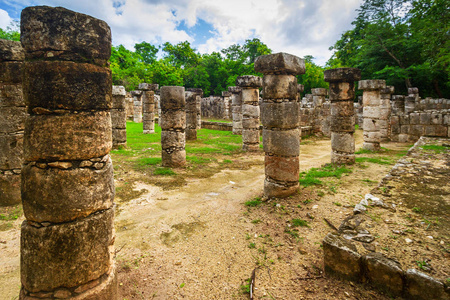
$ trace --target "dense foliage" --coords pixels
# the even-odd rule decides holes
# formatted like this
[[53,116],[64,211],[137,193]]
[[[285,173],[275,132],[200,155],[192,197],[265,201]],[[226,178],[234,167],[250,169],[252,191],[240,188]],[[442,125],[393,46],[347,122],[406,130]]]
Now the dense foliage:
[[422,96],[444,97],[448,98],[450,94],[450,13],[448,0],[365,0],[358,10],[358,15],[353,24],[354,28],[344,33],[331,49],[336,50],[333,56],[327,63],[327,67],[356,67],[361,69],[363,79],[385,79],[388,85],[395,86],[396,94],[405,94],[408,87],[418,87]]

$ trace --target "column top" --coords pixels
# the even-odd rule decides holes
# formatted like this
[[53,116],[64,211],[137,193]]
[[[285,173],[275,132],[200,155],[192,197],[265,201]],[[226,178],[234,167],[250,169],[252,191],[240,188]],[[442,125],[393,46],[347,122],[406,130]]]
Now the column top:
[[22,61],[26,58],[25,57],[24,51],[20,42],[8,40],[0,39],[0,62],[5,61]]
[[325,70],[324,73],[324,80],[327,82],[353,82],[359,80],[361,77],[361,72],[359,69],[355,68],[336,68],[334,69]]
[[131,91],[131,95],[134,96],[141,96],[142,95],[142,91],[140,90],[133,90],[135,91]]
[[232,93],[228,91],[222,91],[222,97],[230,97]]
[[393,86],[386,86],[386,88],[381,89],[380,92],[382,94],[393,94],[395,91],[395,87]]
[[243,90],[240,87],[236,86],[229,86],[228,89],[229,92],[234,93],[236,94],[241,92]]
[[140,90],[151,91],[155,91],[159,88],[159,84],[140,83],[138,86],[139,91]]
[[124,96],[126,95],[126,91],[124,87],[122,86],[112,86],[112,95],[117,95]]
[[236,85],[240,87],[255,88],[263,87],[262,86],[262,78],[257,76],[251,75],[245,75],[237,77],[236,81]]
[[257,57],[254,64],[255,71],[260,72],[264,74],[287,74],[296,75],[305,73],[305,64],[304,60],[296,56],[281,52],[280,53],[265,55]]
[[21,41],[26,53],[27,58],[57,58],[61,60],[84,62],[89,62],[101,65],[105,65],[111,54],[111,30],[107,23],[103,21],[90,16],[69,10],[62,7],[34,6],[23,9],[21,15]]
[[408,94],[418,94],[419,92],[418,88],[416,87],[410,87],[412,88],[408,88]]
[[363,90],[377,90],[386,88],[386,85],[385,80],[373,79],[375,80],[363,80],[359,81],[358,85],[358,89]]

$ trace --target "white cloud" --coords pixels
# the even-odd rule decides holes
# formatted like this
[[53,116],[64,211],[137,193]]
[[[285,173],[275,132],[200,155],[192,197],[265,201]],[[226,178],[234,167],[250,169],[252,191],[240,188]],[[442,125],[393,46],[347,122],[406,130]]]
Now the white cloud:
[[[186,40],[190,41],[201,53],[217,51],[236,43],[243,44],[246,39],[259,38],[275,52],[287,52],[298,56],[313,55],[319,64],[324,64],[331,54],[328,48],[333,45],[343,32],[351,28],[351,23],[357,15],[355,11],[363,0],[232,0],[222,1],[200,0],[80,0],[19,0],[11,2],[16,4],[29,5],[42,5],[61,6],[99,18],[106,21],[112,29],[113,41],[115,45],[122,44],[131,50],[136,42],[146,41],[155,44],[166,42],[176,43]],[[183,30],[177,30],[177,27],[183,20],[188,27],[193,27],[200,18],[211,24],[214,28],[212,36],[203,45],[195,41],[195,34],[191,36]],[[118,3],[122,4],[117,10],[113,5]]]
[[5,29],[10,25],[13,19],[9,16],[8,12],[7,12],[4,10],[0,9],[0,28]]

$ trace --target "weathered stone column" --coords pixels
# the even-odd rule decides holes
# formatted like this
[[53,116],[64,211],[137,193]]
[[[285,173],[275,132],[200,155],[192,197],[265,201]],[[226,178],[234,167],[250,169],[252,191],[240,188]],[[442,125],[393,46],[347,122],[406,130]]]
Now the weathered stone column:
[[409,96],[405,97],[405,103],[404,112],[408,114],[416,110],[416,107],[418,107],[420,99],[419,94],[418,88],[414,87],[412,88],[408,88],[408,95]]
[[162,118],[160,124],[162,130],[161,134],[162,152],[162,165],[168,167],[181,167],[186,164],[185,139],[186,118],[185,101],[185,91],[184,87],[176,86],[163,86],[161,89],[161,110]]
[[232,103],[232,119],[233,123],[232,133],[237,135],[242,134],[242,97],[241,93],[242,89],[240,87],[236,86],[230,86],[229,88],[228,86],[228,91],[232,93],[231,97]]
[[186,140],[197,140],[197,129],[199,129],[198,122],[198,117],[201,113],[200,109],[202,104],[197,100],[200,99],[203,94],[202,89],[194,88],[187,88],[186,91]]
[[231,99],[231,92],[227,91],[223,91],[222,94],[224,105],[224,113],[223,115],[224,119],[230,119],[231,117],[232,110]]
[[17,204],[21,202],[20,176],[23,158],[23,134],[26,110],[22,92],[22,72],[24,56],[24,52],[20,42],[5,40],[0,39],[0,206],[5,206]]
[[363,80],[359,82],[359,89],[363,91],[363,138],[364,138],[363,149],[374,151],[379,151],[380,149],[381,136],[380,131],[380,126],[379,122],[380,118],[380,109],[381,97],[380,93],[381,89],[387,88],[384,80]]
[[295,75],[305,73],[305,65],[304,60],[292,55],[284,53],[278,53],[269,55],[259,56],[255,62],[255,70],[264,74],[263,81],[263,100],[261,108],[261,119],[263,126],[263,143],[265,154],[265,173],[264,194],[268,197],[286,197],[293,194],[298,190],[299,182],[299,152],[300,148],[299,133],[299,108],[297,79]]
[[36,6],[24,8],[21,17],[21,39],[25,52],[23,83],[24,96],[30,115],[25,122],[24,145],[24,162],[22,170],[22,200],[25,219],[21,228],[21,284],[20,299],[116,299],[117,286],[114,256],[114,189],[113,168],[109,153],[112,146],[111,117],[110,112],[112,105],[112,81],[108,61],[111,51],[111,34],[109,26],[103,21],[59,7]]
[[262,85],[262,78],[251,75],[241,76],[236,78],[236,85],[242,89],[241,93],[242,103],[242,131],[243,151],[258,151],[260,138],[259,133],[260,116],[259,97],[259,89]]
[[325,98],[327,95],[327,89],[323,88],[314,88],[310,91],[312,92],[313,100],[313,106],[316,107],[322,107],[324,102],[326,101]]
[[393,86],[388,86],[385,88],[380,90],[380,118],[379,122],[380,134],[380,138],[382,142],[390,141],[390,128],[391,106],[391,96],[395,90]]
[[155,133],[155,101],[154,92],[158,89],[159,85],[155,84],[141,83],[139,86],[139,90],[142,90],[142,96],[143,118],[143,134],[151,134]]
[[127,146],[127,115],[125,98],[126,94],[125,88],[122,86],[113,85],[112,90],[112,103],[111,114],[112,136],[113,148],[115,149]]
[[355,163],[355,141],[354,137],[355,125],[355,115],[353,102],[355,94],[354,81],[361,79],[361,70],[354,68],[338,68],[324,71],[324,80],[329,83],[329,95],[331,103],[331,145],[332,149],[331,156],[331,162],[337,164],[351,164]]
[[130,92],[127,92],[125,98],[126,105],[126,109],[127,119],[132,120],[133,120],[134,112],[134,106],[133,97],[132,97]]
[[131,91],[131,95],[133,96],[133,122],[137,123],[141,123],[142,121],[142,91],[138,90],[134,90],[136,91]]
[[391,105],[392,113],[396,115],[399,115],[404,113],[405,105],[405,96],[403,95],[393,95]]
[[302,100],[301,93],[305,92],[304,91],[304,85],[300,84],[298,84],[298,100],[300,103],[301,98]]

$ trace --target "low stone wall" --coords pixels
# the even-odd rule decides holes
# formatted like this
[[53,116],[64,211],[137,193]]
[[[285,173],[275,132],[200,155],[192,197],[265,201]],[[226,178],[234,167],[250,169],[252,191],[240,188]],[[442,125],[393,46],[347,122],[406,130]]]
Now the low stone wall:
[[213,96],[209,96],[211,97],[203,98],[201,100],[201,112],[202,117],[206,118],[229,119],[230,117],[225,115],[225,112],[230,111],[231,111],[231,108],[226,106],[227,103],[225,102],[223,97]]
[[391,128],[391,137],[392,141],[403,142],[416,142],[421,136],[444,137],[450,137],[449,125],[450,123],[450,109],[444,110],[415,111],[410,113],[402,113],[398,115],[392,115],[390,120]]
[[213,122],[209,121],[203,121],[202,119],[202,128],[214,130],[228,131],[232,131],[233,125],[232,127],[232,123]]

